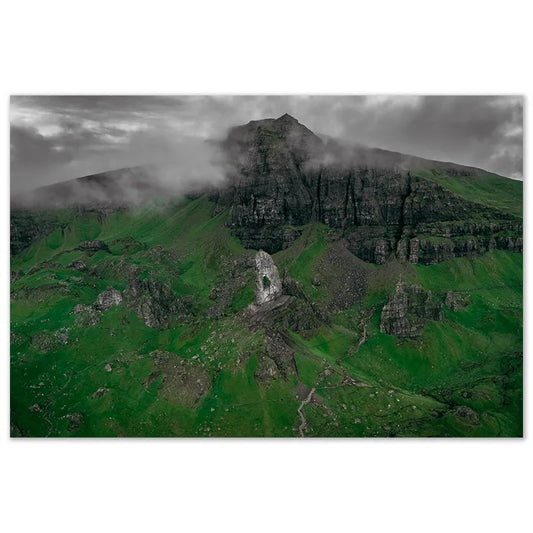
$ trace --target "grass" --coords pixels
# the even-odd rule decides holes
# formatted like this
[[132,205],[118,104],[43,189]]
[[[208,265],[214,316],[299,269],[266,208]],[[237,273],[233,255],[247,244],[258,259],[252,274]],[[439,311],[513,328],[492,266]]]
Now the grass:
[[413,171],[413,175],[435,182],[448,190],[470,201],[481,204],[510,213],[518,217],[523,218],[523,181],[509,179],[490,173],[482,173],[466,176],[448,176],[435,171],[418,169]]
[[[107,214],[60,213],[63,226],[11,258],[11,269],[25,274],[11,285],[11,418],[14,433],[30,436],[296,436],[300,422],[296,386],[316,387],[316,400],[303,407],[310,436],[517,436],[522,434],[522,255],[499,251],[473,259],[462,258],[429,266],[404,264],[392,261],[384,265],[369,265],[368,293],[355,305],[333,315],[312,336],[289,332],[294,348],[297,374],[264,382],[255,377],[264,347],[264,331],[249,329],[240,314],[254,299],[255,277],[251,274],[232,291],[220,319],[208,318],[213,289],[231,282],[226,262],[247,253],[225,225],[227,212],[212,217],[213,206],[206,198]],[[161,331],[147,327],[132,310],[120,305],[101,315],[101,322],[95,327],[80,326],[72,311],[77,303],[92,304],[108,285],[124,290],[130,277],[154,278],[170,285],[179,297],[193,297],[192,312]],[[443,302],[447,291],[461,291],[469,305],[459,312],[446,308],[443,322],[429,322],[418,339],[399,339],[380,332],[380,311],[400,277],[431,291]],[[318,303],[327,298],[327,287],[313,285],[313,279],[331,244],[326,225],[311,224],[303,228],[300,238],[274,258],[282,276],[285,271],[302,284],[307,297]],[[151,377],[156,369],[150,353],[157,349],[172,353],[177,365],[184,359],[209,375],[209,388],[192,408],[164,394],[165,375]],[[81,241],[99,239],[109,244],[110,252],[89,253],[76,250]],[[506,205],[519,186],[506,183],[501,198],[479,195],[483,202]],[[479,414],[479,424],[468,424],[453,415],[458,406],[468,406]],[[473,192],[465,180],[455,178],[447,184],[466,197]],[[89,268],[86,272],[76,272],[68,266],[77,258]],[[70,428],[69,415],[83,413],[79,428]],[[68,344],[57,341],[56,333],[67,329]],[[343,386],[345,377],[354,379],[365,386]],[[108,391],[97,399],[94,392],[103,387]],[[361,324],[368,319],[366,340]]]

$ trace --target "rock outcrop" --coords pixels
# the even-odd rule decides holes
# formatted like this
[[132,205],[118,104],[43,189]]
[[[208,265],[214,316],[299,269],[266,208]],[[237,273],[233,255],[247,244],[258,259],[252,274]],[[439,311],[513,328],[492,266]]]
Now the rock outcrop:
[[100,310],[95,308],[95,306],[90,306],[83,304],[77,304],[72,312],[76,315],[76,326],[81,327],[93,327],[97,325],[100,321],[100,317],[101,313]]
[[264,351],[258,355],[258,367],[254,377],[261,381],[269,381],[278,377],[286,378],[290,375],[296,375],[297,373],[294,357],[294,350],[288,346],[280,332],[270,331],[265,336],[265,342]]
[[93,240],[91,241],[82,241],[78,246],[79,251],[90,252],[105,251],[109,252],[109,248],[105,242],[100,240]]
[[453,311],[462,311],[468,307],[469,300],[468,295],[457,292],[451,291],[447,291],[445,301],[446,306],[450,308]]
[[278,270],[271,256],[262,250],[257,253],[255,258],[256,272],[256,304],[261,305],[267,302],[272,301],[282,295],[282,285]]
[[405,282],[399,281],[393,294],[389,298],[389,302],[383,307],[380,326],[381,332],[404,338],[410,338],[420,336],[424,327],[428,321],[433,321],[442,320],[443,316],[443,310],[442,303],[434,298],[430,291],[427,292],[420,287],[407,285]]
[[123,293],[123,297],[126,304],[135,311],[138,316],[148,327],[157,328],[168,327],[176,314],[186,314],[190,302],[180,299],[168,285],[153,279],[149,279],[143,280],[135,279],[130,281],[128,286]]
[[98,295],[97,299],[96,308],[100,310],[105,311],[109,310],[111,307],[119,305],[122,303],[122,296],[120,292],[112,287],[108,287],[107,289]]

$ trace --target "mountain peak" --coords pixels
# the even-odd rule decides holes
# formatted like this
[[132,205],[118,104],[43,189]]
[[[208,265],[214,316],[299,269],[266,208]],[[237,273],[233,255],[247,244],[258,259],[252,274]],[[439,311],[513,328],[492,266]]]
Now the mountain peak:
[[282,122],[286,123],[299,124],[299,121],[287,113],[284,114],[276,119],[276,122]]

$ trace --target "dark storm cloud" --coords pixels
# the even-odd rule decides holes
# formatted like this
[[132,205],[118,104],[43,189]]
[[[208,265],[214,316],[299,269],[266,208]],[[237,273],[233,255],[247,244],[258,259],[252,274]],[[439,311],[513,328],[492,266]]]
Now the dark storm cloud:
[[213,179],[214,168],[205,162],[213,157],[206,139],[222,138],[229,127],[253,120],[289,113],[318,134],[340,138],[347,143],[379,147],[424,157],[476,166],[508,176],[522,178],[522,99],[518,97],[463,96],[237,96],[18,96],[11,99],[11,182],[13,192],[110,169],[147,163],[160,163],[179,170],[180,179],[203,179]]

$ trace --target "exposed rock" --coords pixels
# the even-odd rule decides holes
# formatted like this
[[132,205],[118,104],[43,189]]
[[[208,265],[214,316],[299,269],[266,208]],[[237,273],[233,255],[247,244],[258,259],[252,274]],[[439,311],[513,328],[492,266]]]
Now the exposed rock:
[[448,291],[446,294],[445,305],[454,311],[461,311],[468,307],[468,295],[452,291]]
[[178,315],[182,316],[187,314],[192,302],[188,299],[180,299],[168,285],[152,279],[142,280],[136,279],[131,281],[123,293],[125,303],[136,312],[140,319],[148,326],[154,328],[159,328],[169,326],[174,315]]
[[[450,174],[470,175],[478,170],[471,168],[425,160],[384,151],[360,148],[345,148],[332,141],[323,141],[292,117],[285,115],[279,118],[257,121],[232,129],[223,145],[234,165],[227,188],[213,196],[223,210],[230,207],[228,226],[247,248],[261,249],[274,253],[287,247],[300,235],[298,227],[316,221],[326,224],[348,238],[350,251],[363,260],[380,264],[395,254],[401,260],[430,264],[454,257],[479,255],[490,249],[520,250],[522,245],[521,223],[515,217],[464,199],[431,181],[411,175],[406,168],[431,168]],[[450,242],[439,243],[433,240],[441,235]]]
[[55,336],[45,332],[41,332],[31,337],[31,346],[36,350],[41,353],[47,353],[57,346],[58,341]]
[[258,368],[255,374],[256,379],[263,381],[269,381],[279,376],[285,378],[290,375],[297,375],[294,357],[294,350],[288,346],[281,334],[275,331],[267,331],[265,335],[265,351],[258,356]]
[[255,258],[256,270],[256,303],[260,305],[278,298],[282,293],[282,285],[278,270],[271,256],[262,250],[257,253]]
[[460,406],[455,410],[454,414],[457,419],[467,424],[476,426],[480,424],[479,418],[476,412],[472,408],[465,406]]
[[87,267],[85,263],[82,261],[78,259],[70,263],[69,268],[71,268],[75,270],[83,272],[87,271]]
[[137,278],[142,274],[143,268],[139,265],[131,261],[131,258],[124,256],[120,258],[120,260],[116,261],[115,256],[110,256],[110,259],[106,261],[99,261],[91,270],[91,275],[99,278],[108,279],[121,279],[128,280]]
[[427,292],[419,286],[410,286],[400,280],[397,285],[394,293],[390,295],[388,303],[383,307],[380,328],[381,332],[400,337],[416,337],[421,334],[425,325],[429,321],[442,320],[443,316],[442,303],[434,299],[430,291]]
[[335,312],[343,310],[357,303],[364,295],[367,288],[369,272],[369,265],[357,257],[347,249],[345,241],[339,241],[330,247],[318,266],[318,274],[322,283],[321,285],[327,293],[328,299],[327,304],[329,309]]
[[98,240],[93,240],[91,241],[84,241],[79,244],[78,249],[85,252],[109,251],[108,245],[104,241]]
[[10,333],[10,344],[14,346],[20,345],[27,341],[28,337],[27,335],[11,330]]
[[210,318],[220,318],[230,312],[236,296],[248,286],[253,283],[255,276],[254,268],[255,266],[255,261],[252,255],[241,255],[239,256],[234,256],[224,259],[222,269],[225,274],[225,279],[214,287],[209,296],[212,303],[206,314]]
[[64,327],[54,333],[54,337],[56,338],[59,343],[64,345],[68,344],[69,336],[69,328]]
[[69,422],[68,426],[68,430],[69,432],[73,432],[77,430],[84,422],[84,415],[81,413],[77,412],[75,413],[70,413],[66,415],[66,417]]
[[106,372],[110,372],[112,371],[112,367],[111,364],[107,363],[104,368]]
[[12,206],[10,218],[10,236],[11,254],[15,255],[32,244],[35,241],[51,233],[61,227],[60,217],[49,211],[29,211],[25,209],[17,209],[13,202],[12,197]]
[[31,412],[42,412],[42,408],[37,404],[34,404],[30,406],[29,409]]
[[289,275],[286,272],[283,277],[282,284],[282,290],[283,294],[285,294],[299,298],[304,299],[306,298],[304,292],[303,287],[301,283],[295,280]]
[[77,304],[72,312],[77,315],[76,320],[76,327],[92,327],[97,325],[100,321],[100,311],[94,307],[83,304]]
[[119,305],[122,303],[122,296],[120,292],[112,287],[108,287],[106,290],[98,295],[97,300],[96,307],[103,311],[108,311],[111,307]]
[[94,399],[99,398],[100,398],[107,393],[109,389],[108,389],[104,387],[101,387],[97,389],[97,391],[90,397]]

